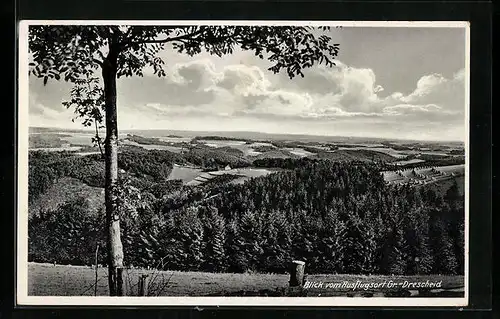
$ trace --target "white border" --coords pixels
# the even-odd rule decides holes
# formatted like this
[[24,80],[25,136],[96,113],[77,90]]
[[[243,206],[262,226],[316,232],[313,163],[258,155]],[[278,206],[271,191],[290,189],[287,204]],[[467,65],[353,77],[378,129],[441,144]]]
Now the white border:
[[465,246],[464,280],[465,300],[469,300],[469,249],[470,245],[469,230],[469,205],[470,191],[469,187],[470,153],[470,24],[467,22],[465,38],[465,65],[465,93],[464,97],[466,105],[465,110],[465,128],[466,132],[465,137],[465,176],[464,180],[465,184],[464,190],[465,212],[465,229],[464,234],[465,238],[464,242]]
[[[17,275],[15,276],[16,298],[17,305],[27,305],[80,306],[84,305],[101,306],[288,306],[321,306],[325,307],[340,306],[371,307],[375,306],[396,307],[429,306],[438,307],[451,306],[462,307],[467,306],[469,297],[469,263],[468,259],[469,245],[469,115],[470,103],[469,99],[470,67],[470,26],[468,22],[462,21],[318,21],[212,21],[186,20],[156,21],[110,20],[22,20],[18,26],[19,53],[18,124],[18,178],[17,199],[18,203],[17,226]],[[54,297],[28,296],[27,268],[28,242],[27,237],[28,215],[28,200],[27,196],[28,182],[28,150],[29,122],[28,110],[29,98],[28,73],[28,25],[202,25],[297,25],[320,26],[367,27],[466,28],[465,45],[466,54],[465,63],[465,94],[466,106],[465,127],[466,131],[465,144],[465,257],[464,298],[384,298],[320,297],[92,297]]]

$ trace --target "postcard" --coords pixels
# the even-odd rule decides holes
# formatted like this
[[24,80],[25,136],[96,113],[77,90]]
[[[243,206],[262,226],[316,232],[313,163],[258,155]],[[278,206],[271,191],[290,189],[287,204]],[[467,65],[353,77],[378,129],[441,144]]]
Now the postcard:
[[468,22],[340,21],[163,21],[24,20],[19,24],[18,185],[16,288],[18,305],[207,306],[464,306],[468,305],[469,29]]

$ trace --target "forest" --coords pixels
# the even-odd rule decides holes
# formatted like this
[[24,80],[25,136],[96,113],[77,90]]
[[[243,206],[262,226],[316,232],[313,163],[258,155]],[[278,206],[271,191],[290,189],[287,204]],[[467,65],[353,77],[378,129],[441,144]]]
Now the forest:
[[[126,265],[191,271],[286,273],[289,260],[298,259],[307,261],[307,273],[356,274],[464,274],[464,198],[455,182],[442,194],[428,187],[386,185],[380,172],[386,164],[357,161],[335,161],[327,159],[262,159],[240,164],[258,167],[277,167],[285,169],[235,185],[222,178],[201,187],[187,187],[176,181],[166,181],[174,163],[206,161],[206,153],[177,154],[166,151],[140,151],[134,148],[125,148],[119,156],[120,177],[123,184],[122,235]],[[104,214],[88,215],[84,200],[77,198],[51,211],[44,211],[31,215],[29,223],[29,261],[79,265],[93,265],[96,246],[106,247]],[[75,156],[68,153],[30,152],[29,191],[30,201],[34,200],[59,178],[69,175],[93,186],[103,187],[104,164],[99,155]],[[102,248],[98,262],[106,265],[105,252]],[[220,162],[232,158],[228,153]]]

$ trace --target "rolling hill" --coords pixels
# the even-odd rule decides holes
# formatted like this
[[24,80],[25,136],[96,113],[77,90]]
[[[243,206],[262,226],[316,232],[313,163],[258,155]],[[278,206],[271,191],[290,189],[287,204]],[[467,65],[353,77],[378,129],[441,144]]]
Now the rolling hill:
[[251,157],[253,161],[254,160],[264,159],[271,158],[299,158],[301,157],[295,154],[294,154],[289,151],[281,149],[273,149],[275,150],[270,150],[257,155]]
[[325,159],[336,161],[361,161],[365,162],[378,161],[390,162],[398,160],[396,158],[388,154],[371,150],[364,149],[360,149],[352,150],[347,149],[343,150],[339,150],[327,152],[328,151],[322,151],[315,154],[317,155],[310,156],[310,158]]
[[86,184],[75,178],[69,177],[63,177],[58,180],[36,199],[33,203],[29,205],[29,215],[37,214],[41,211],[49,211],[54,210],[59,206],[68,201],[74,200],[78,198],[85,198],[89,206],[89,213],[96,214],[99,210],[99,209],[104,207],[104,189],[102,188],[89,186]]

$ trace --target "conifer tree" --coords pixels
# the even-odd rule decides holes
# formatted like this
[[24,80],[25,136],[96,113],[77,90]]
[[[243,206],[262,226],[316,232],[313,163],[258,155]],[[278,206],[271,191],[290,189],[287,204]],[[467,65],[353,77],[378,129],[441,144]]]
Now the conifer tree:
[[345,223],[338,219],[338,214],[332,211],[329,211],[325,218],[323,225],[322,234],[320,237],[320,250],[324,257],[322,263],[323,265],[322,270],[328,273],[339,273],[343,272],[343,266],[345,255],[346,227]]
[[377,241],[377,230],[369,223],[364,223],[360,225],[359,235],[360,234],[359,248],[362,253],[360,260],[360,272],[364,274],[373,274],[378,272],[377,256],[379,243]]
[[205,257],[204,270],[215,272],[221,272],[225,270],[227,266],[226,254],[224,244],[225,244],[226,236],[225,224],[224,219],[220,216],[215,208],[209,210],[205,219],[205,237],[204,242],[206,243],[205,252]]
[[411,231],[414,241],[410,245],[409,249],[410,253],[409,260],[409,267],[410,273],[421,274],[427,274],[431,272],[434,259],[430,246],[429,227],[429,222],[430,218],[428,209],[422,208],[417,210],[414,215],[414,219],[412,222]]
[[[346,235],[344,251],[345,251],[345,256],[343,266],[343,271],[347,273],[361,273],[365,257],[364,252],[365,248],[369,249],[372,247],[364,247],[366,243],[362,242],[365,238],[363,221],[356,212],[356,210],[350,210],[347,214],[345,223],[346,227]],[[349,204],[354,208],[354,201]],[[371,251],[369,254],[371,259]]]
[[407,248],[403,229],[397,222],[391,222],[393,223],[388,232],[385,242],[383,250],[383,259],[382,268],[386,274],[390,274],[397,275],[405,274],[407,269]]
[[240,233],[243,243],[243,249],[246,259],[248,262],[248,270],[256,270],[260,262],[262,253],[263,253],[261,245],[261,228],[257,219],[255,215],[247,211],[241,216],[240,223]]
[[434,260],[433,273],[438,274],[456,274],[458,265],[457,260],[455,254],[453,242],[451,238],[449,237],[448,230],[444,221],[439,217],[431,224],[432,230],[432,235],[431,235],[433,255],[435,256]]
[[[176,212],[165,216],[158,226],[159,229],[155,236],[149,236],[149,241],[149,242],[153,242],[153,250],[156,256],[155,260],[151,263],[153,267],[163,264],[168,265],[169,268],[174,269],[183,269],[186,262],[186,255],[181,237],[179,233],[179,224],[176,219]],[[148,241],[147,237],[145,241]]]
[[226,225],[227,232],[226,246],[225,250],[228,257],[228,272],[234,272],[238,273],[245,272],[248,268],[248,262],[247,257],[244,250],[244,242],[239,231],[238,220],[231,220]]
[[458,227],[458,234],[455,240],[455,252],[457,260],[457,274],[464,274],[465,268],[464,270],[465,264],[465,236],[464,234],[465,230],[465,226],[463,220],[462,222],[458,224],[457,229]]
[[446,192],[444,199],[450,208],[451,211],[459,211],[461,206],[460,203],[462,199],[462,197],[459,191],[458,185],[456,179],[454,179],[452,184]]
[[189,270],[199,270],[203,262],[203,253],[205,244],[203,240],[203,227],[199,218],[197,209],[188,209],[176,215],[177,219],[176,229],[179,239],[182,244],[183,251],[182,258],[183,256],[182,264]]
[[272,219],[275,214],[274,211],[266,217],[263,224],[262,235],[263,240],[262,243],[262,257],[260,263],[259,268],[264,269],[270,269],[274,268],[277,264],[276,257],[279,253],[278,240],[277,238],[278,232],[274,225],[274,223]]
[[281,271],[286,271],[288,263],[292,258],[292,240],[291,233],[292,229],[289,221],[286,217],[286,214],[282,211],[278,211],[277,215],[273,218],[274,222],[274,227],[277,231],[277,237],[278,251],[277,260],[280,266],[275,271],[280,271],[281,266]]

